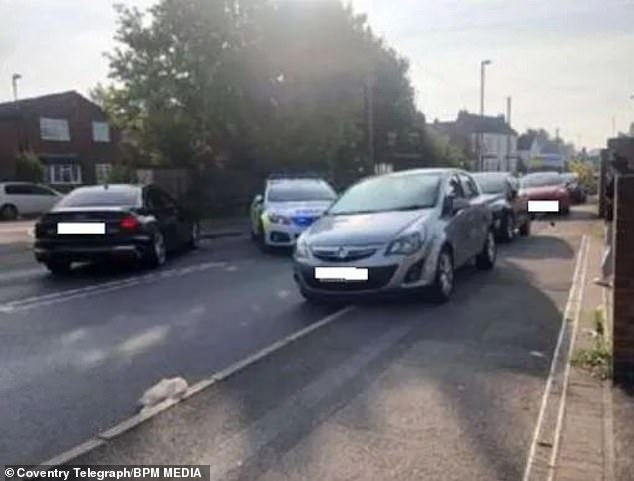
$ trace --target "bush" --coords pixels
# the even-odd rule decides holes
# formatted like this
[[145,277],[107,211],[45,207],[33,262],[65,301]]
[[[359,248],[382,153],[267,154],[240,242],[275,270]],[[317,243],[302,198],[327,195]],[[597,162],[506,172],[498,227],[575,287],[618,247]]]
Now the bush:
[[25,152],[27,151],[19,153],[16,157],[16,173],[15,178],[19,181],[33,182],[40,183],[44,181],[46,169],[44,165],[36,155],[32,152]]

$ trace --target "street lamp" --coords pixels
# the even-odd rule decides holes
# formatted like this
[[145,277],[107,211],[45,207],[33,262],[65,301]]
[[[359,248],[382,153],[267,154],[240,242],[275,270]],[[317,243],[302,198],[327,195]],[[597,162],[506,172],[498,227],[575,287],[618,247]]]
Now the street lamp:
[[[481,69],[480,101],[480,116],[483,117],[484,115],[484,100],[485,78],[485,67],[491,64],[492,60],[482,60],[480,65]],[[483,170],[483,133],[480,131],[479,140],[478,170]]]
[[15,73],[12,76],[12,84],[14,99],[16,103],[18,99],[18,87],[17,82],[22,78],[21,74]]

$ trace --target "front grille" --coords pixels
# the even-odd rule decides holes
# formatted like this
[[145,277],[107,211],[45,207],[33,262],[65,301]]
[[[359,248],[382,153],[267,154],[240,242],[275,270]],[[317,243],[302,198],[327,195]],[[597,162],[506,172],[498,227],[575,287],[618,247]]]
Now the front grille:
[[291,238],[290,238],[289,234],[281,232],[273,231],[270,235],[271,242],[290,242]]
[[361,260],[372,256],[377,252],[377,248],[373,247],[357,247],[359,248],[352,247],[348,248],[342,247],[313,247],[311,250],[313,256],[321,260],[332,262],[344,262]]
[[314,268],[310,267],[302,267],[301,274],[306,283],[311,287],[324,290],[333,291],[349,292],[378,289],[386,286],[392,278],[398,266],[394,265],[379,267],[368,267],[368,281],[349,282],[339,281],[322,281],[315,279]]

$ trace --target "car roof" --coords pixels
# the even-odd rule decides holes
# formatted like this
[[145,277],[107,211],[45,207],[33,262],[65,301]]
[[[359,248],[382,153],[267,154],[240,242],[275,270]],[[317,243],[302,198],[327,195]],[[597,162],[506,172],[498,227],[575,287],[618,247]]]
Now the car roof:
[[78,187],[70,192],[97,190],[112,190],[116,191],[133,190],[140,190],[144,188],[144,186],[139,184],[104,184],[102,185],[96,185],[84,186]]
[[509,172],[493,171],[484,171],[482,172],[475,172],[470,174],[474,176],[474,177],[483,176],[491,176],[491,177],[495,176],[506,177],[513,176],[513,174]]

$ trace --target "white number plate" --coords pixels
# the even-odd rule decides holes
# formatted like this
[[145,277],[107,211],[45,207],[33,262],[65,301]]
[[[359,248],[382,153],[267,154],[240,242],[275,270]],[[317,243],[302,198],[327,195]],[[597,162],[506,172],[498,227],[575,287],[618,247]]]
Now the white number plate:
[[368,268],[344,267],[315,267],[315,277],[317,280],[328,281],[368,281]]
[[67,234],[80,234],[105,235],[105,223],[92,222],[88,223],[57,223],[57,233],[62,235]]

